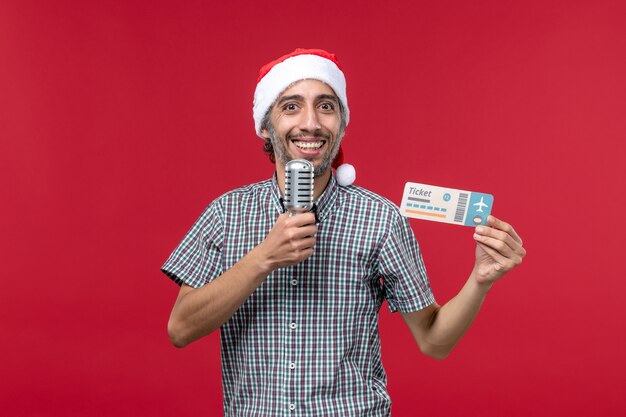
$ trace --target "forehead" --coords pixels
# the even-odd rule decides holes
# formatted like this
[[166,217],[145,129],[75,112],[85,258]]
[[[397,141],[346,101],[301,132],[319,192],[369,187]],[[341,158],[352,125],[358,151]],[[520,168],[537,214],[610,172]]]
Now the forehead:
[[291,85],[280,94],[277,101],[286,96],[298,95],[304,98],[313,98],[322,95],[331,95],[336,97],[334,90],[327,84],[318,80],[307,79],[298,81]]

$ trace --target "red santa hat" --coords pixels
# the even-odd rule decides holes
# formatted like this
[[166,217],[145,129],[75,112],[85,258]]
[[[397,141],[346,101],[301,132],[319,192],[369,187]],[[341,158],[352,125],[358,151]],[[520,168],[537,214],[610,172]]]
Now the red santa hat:
[[[254,96],[253,109],[253,116],[257,135],[262,138],[261,124],[265,115],[283,91],[296,82],[305,79],[312,79],[321,81],[330,86],[336,94],[342,105],[344,112],[343,116],[347,125],[349,121],[349,110],[346,92],[346,82],[345,77],[339,66],[336,56],[321,49],[296,49],[296,50],[269,63],[261,68]],[[353,166],[348,164],[342,164],[343,158],[343,152],[340,146],[339,152],[333,163],[338,183],[343,186],[351,185],[355,179],[355,171]]]

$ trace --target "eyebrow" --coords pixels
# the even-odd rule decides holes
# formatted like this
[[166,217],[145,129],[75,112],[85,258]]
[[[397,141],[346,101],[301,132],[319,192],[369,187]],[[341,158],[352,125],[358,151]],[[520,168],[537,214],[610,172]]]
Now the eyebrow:
[[337,96],[328,94],[323,94],[317,97],[319,99],[323,99],[330,100],[336,103],[338,103],[338,99]]
[[[277,103],[278,106],[286,101],[294,100],[299,101],[303,101],[304,99],[303,95],[295,95],[283,96]],[[334,103],[338,103],[338,99],[337,96],[329,94],[322,94],[318,96],[317,95],[316,100],[330,100],[334,102]]]

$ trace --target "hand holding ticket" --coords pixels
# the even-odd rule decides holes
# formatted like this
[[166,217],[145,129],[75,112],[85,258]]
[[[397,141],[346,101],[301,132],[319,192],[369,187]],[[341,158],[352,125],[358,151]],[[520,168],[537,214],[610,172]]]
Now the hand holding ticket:
[[428,185],[418,183],[406,182],[400,209],[402,215],[413,218],[468,226],[487,225],[487,218],[491,212],[494,199],[493,195]]

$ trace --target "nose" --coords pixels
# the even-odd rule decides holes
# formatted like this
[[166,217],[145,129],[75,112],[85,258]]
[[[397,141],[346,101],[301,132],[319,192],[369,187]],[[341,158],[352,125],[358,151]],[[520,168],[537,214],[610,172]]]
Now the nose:
[[315,106],[307,106],[307,108],[302,112],[302,116],[300,125],[300,129],[309,132],[313,132],[321,128],[321,126],[317,112]]

